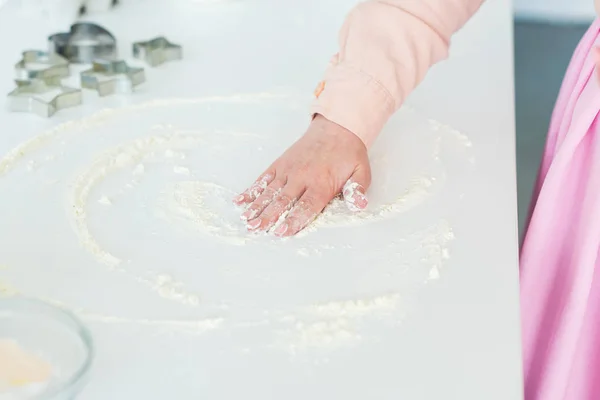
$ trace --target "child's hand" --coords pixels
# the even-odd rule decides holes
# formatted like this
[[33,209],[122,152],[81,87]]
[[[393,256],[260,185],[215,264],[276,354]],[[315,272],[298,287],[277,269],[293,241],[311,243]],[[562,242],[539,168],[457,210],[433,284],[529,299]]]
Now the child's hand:
[[234,200],[237,205],[250,204],[249,208],[242,214],[242,219],[247,221],[249,231],[270,230],[282,215],[289,211],[285,220],[274,232],[276,236],[290,236],[296,234],[310,223],[336,195],[343,191],[344,200],[352,210],[363,210],[368,204],[364,193],[370,184],[371,174],[366,147],[356,135],[321,116],[317,116],[312,122],[305,134],[268,168],[254,184]]

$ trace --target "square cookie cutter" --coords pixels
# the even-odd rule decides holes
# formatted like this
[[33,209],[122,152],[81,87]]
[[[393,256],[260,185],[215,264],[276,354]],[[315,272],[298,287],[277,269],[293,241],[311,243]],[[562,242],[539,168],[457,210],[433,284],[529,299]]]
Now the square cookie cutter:
[[112,61],[98,60],[93,62],[92,68],[88,70],[81,72],[81,84],[82,88],[94,90],[98,92],[99,96],[104,96],[116,93],[129,93],[133,92],[134,88],[145,81],[145,72],[143,68],[133,67],[128,66],[124,61]]

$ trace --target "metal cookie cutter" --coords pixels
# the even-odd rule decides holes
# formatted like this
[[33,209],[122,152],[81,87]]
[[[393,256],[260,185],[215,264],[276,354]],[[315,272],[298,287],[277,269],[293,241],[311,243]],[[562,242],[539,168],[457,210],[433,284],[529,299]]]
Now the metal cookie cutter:
[[45,80],[38,79],[29,81],[18,80],[16,81],[17,88],[8,94],[8,103],[10,111],[23,112],[29,112],[34,113],[43,117],[51,117],[59,110],[79,105],[82,103],[82,95],[81,90],[67,87],[60,85],[60,77],[56,77]]
[[117,56],[116,38],[107,30],[96,24],[84,22],[71,25],[70,32],[58,33],[48,36],[49,52],[58,54],[64,57],[73,63],[91,63],[96,59],[114,60]]
[[130,67],[123,61],[112,61],[96,60],[91,69],[81,72],[81,84],[82,88],[96,90],[100,96],[104,96],[115,93],[131,93],[134,88],[145,81],[145,73],[143,68]]
[[164,63],[164,62],[182,59],[182,46],[170,42],[164,37],[156,37],[158,38],[143,42],[137,42],[133,44],[133,56],[136,58],[145,60],[150,66],[154,67]]
[[15,65],[16,79],[20,80],[41,79],[47,79],[60,78],[69,76],[69,64],[67,60],[58,55],[36,50],[22,52],[22,59]]

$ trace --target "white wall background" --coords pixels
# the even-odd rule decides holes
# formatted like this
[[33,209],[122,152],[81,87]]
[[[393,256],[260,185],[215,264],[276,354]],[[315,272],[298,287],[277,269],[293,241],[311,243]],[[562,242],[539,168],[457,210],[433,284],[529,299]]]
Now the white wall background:
[[515,16],[520,19],[551,20],[562,22],[588,21],[596,17],[594,6],[594,0],[514,0]]

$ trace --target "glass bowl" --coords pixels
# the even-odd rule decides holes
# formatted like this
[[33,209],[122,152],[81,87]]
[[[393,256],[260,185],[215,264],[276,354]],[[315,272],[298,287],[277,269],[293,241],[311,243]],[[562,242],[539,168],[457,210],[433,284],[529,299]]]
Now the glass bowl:
[[[92,338],[88,330],[74,315],[69,312],[41,301],[15,297],[0,299],[0,344],[5,346],[4,353],[12,356],[3,356],[11,359],[0,360],[6,370],[11,371],[11,361],[16,368],[16,358],[19,358],[19,368],[38,368],[43,367],[50,370],[49,377],[43,382],[32,383],[0,381],[0,400],[72,400],[79,393],[87,381],[94,354]],[[12,355],[18,353],[27,358]],[[31,359],[36,360],[33,367]],[[9,378],[0,376],[0,380]],[[0,358],[4,352],[0,351]]]

